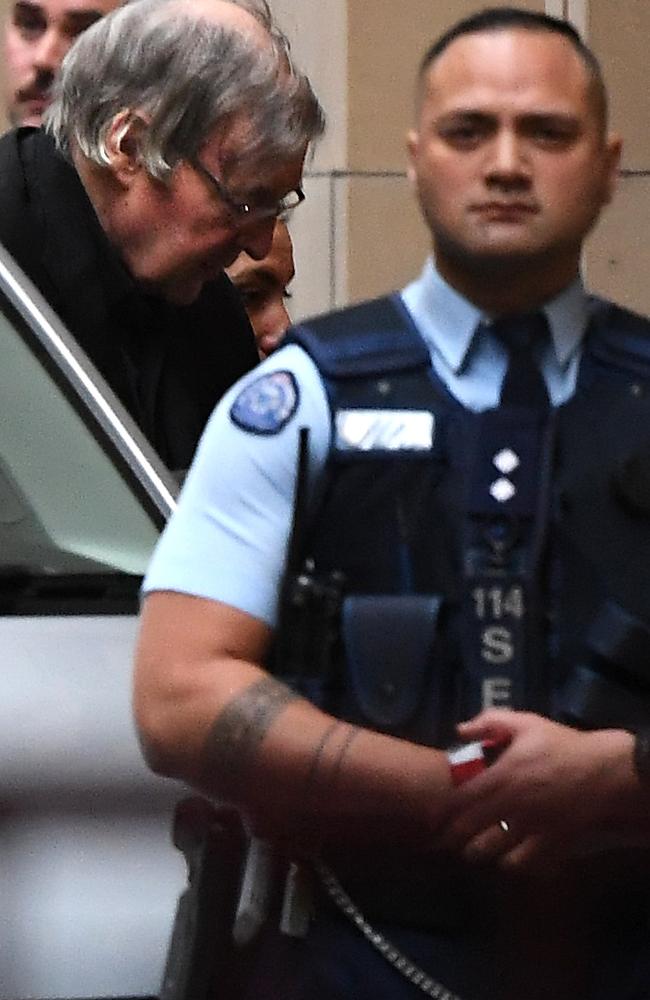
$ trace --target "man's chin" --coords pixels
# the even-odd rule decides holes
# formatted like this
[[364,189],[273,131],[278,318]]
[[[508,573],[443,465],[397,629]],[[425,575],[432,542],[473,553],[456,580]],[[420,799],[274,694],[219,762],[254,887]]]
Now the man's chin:
[[41,127],[43,120],[43,114],[47,106],[45,102],[31,102],[27,104],[21,104],[9,109],[8,116],[10,124],[14,127]]
[[212,264],[188,269],[184,272],[157,278],[151,278],[131,272],[137,284],[151,296],[160,298],[173,305],[182,306],[190,305],[198,299],[205,286],[219,280],[224,272],[223,266]]
[[524,238],[520,239],[494,239],[482,241],[477,241],[469,248],[464,256],[468,263],[473,262],[477,267],[496,268],[508,265],[529,267],[539,259],[544,259],[548,253],[548,247],[538,244],[531,240]]
[[198,299],[203,287],[203,283],[185,283],[181,285],[167,286],[160,290],[160,296],[167,302],[176,306],[188,306],[194,303]]
[[194,303],[199,297],[205,285],[212,281],[216,280],[216,275],[208,277],[203,276],[199,277],[188,278],[167,283],[159,288],[158,293],[163,299],[173,305],[180,306],[188,306]]

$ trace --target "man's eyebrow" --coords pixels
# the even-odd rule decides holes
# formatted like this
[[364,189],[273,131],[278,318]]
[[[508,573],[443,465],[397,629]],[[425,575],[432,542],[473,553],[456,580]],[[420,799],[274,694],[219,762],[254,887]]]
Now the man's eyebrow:
[[[580,117],[570,110],[558,109],[545,109],[541,108],[525,110],[514,114],[514,120],[525,125],[543,124],[552,125],[570,130],[578,128],[580,124]],[[444,112],[436,118],[434,123],[438,128],[457,124],[468,125],[483,125],[497,122],[499,118],[499,113],[488,110],[468,109],[459,108]]]
[[492,126],[496,124],[498,120],[498,116],[496,113],[486,110],[458,108],[459,109],[451,109],[442,113],[434,118],[431,123],[432,127],[438,129],[443,129],[458,126],[473,126],[482,128]]
[[234,193],[238,200],[261,206],[272,206],[277,204],[281,199],[272,188],[261,183],[249,188],[241,189],[235,189]]
[[439,115],[439,120],[452,120],[460,118],[464,120],[469,120],[473,119],[482,120],[496,117],[496,113],[486,109],[466,108],[454,108],[444,112]]
[[[558,119],[563,120],[575,120],[578,116],[572,110],[561,108],[547,108],[541,107],[523,110],[514,114],[515,118],[524,117]],[[464,108],[453,108],[443,112],[438,116],[439,120],[462,118],[467,119],[482,119],[500,117],[499,112],[486,108]]]
[[39,3],[30,2],[30,0],[18,0],[13,6],[13,12],[32,13],[43,13],[42,5]]
[[[61,21],[77,30],[82,30],[104,17],[102,10],[91,8],[73,8],[62,12]],[[47,20],[51,20],[41,3],[30,0],[16,0],[13,9],[14,14],[41,15]]]
[[[90,17],[96,20],[104,16],[100,9],[79,7],[81,8],[72,7],[63,11],[62,16],[64,17],[85,18]],[[17,0],[13,5],[13,10],[23,10],[31,12],[35,10],[43,10],[43,5],[35,0]]]
[[99,20],[103,17],[103,13],[98,10],[92,9],[74,10],[65,11],[64,18],[66,23],[81,27],[87,27]]
[[547,110],[542,109],[538,110],[534,110],[521,114],[522,118],[540,121],[545,121],[563,123],[572,123],[577,122],[581,119],[574,112],[556,109],[557,110]]

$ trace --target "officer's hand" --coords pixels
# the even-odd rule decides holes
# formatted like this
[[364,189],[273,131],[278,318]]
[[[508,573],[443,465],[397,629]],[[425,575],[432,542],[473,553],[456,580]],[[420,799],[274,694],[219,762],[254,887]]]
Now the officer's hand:
[[506,743],[506,749],[490,768],[458,789],[454,799],[454,811],[443,832],[443,844],[475,860],[495,859],[508,866],[525,866],[543,859],[545,863],[573,855],[578,840],[621,822],[621,808],[625,809],[625,795],[636,785],[632,761],[633,737],[626,732],[615,730],[580,732],[533,714],[491,709],[458,728],[462,740],[495,739]]

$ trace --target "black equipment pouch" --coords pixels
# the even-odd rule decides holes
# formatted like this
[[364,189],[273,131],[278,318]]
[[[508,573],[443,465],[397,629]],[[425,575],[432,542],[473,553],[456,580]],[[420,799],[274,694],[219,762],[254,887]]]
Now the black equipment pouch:
[[559,717],[570,724],[583,728],[618,728],[635,729],[647,726],[650,718],[650,626],[609,599],[603,605],[587,630],[584,659],[574,667],[560,694],[558,709]]
[[236,811],[227,807],[218,807],[203,798],[194,797],[179,801],[175,811],[173,836],[174,844],[185,854],[188,870],[188,886],[179,899],[160,994],[160,1000],[212,1000],[217,996],[236,996],[233,986],[234,964],[237,957],[232,938],[233,921],[238,898],[245,850],[245,836],[240,817]]
[[394,729],[405,725],[421,706],[429,679],[430,667],[442,598],[434,595],[352,595],[344,598],[342,612],[342,637],[346,652],[354,697],[363,716],[376,728]]

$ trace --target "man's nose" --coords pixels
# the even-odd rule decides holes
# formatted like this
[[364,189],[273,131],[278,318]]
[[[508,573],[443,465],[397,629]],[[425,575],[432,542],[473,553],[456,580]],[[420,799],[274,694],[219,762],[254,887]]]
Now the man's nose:
[[512,184],[519,186],[528,182],[530,178],[530,167],[524,143],[512,130],[503,130],[496,135],[491,150],[491,155],[487,165],[486,176],[488,182]]
[[239,238],[240,249],[244,251],[255,260],[261,260],[269,253],[272,243],[275,225],[275,216],[254,222],[244,226],[241,230]]
[[33,64],[38,71],[53,74],[57,72],[66,53],[71,45],[70,40],[66,37],[54,26],[50,26],[43,34],[35,47],[33,55]]

